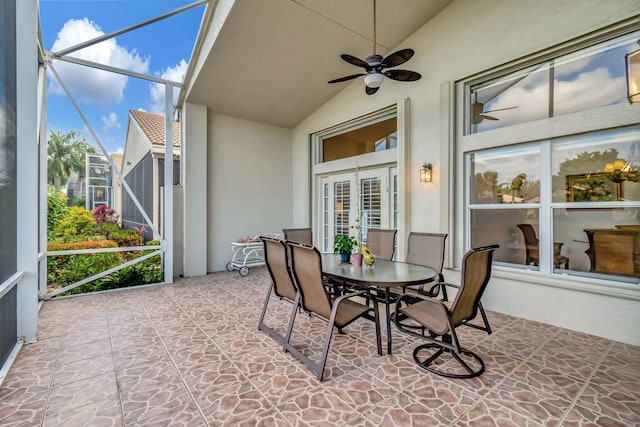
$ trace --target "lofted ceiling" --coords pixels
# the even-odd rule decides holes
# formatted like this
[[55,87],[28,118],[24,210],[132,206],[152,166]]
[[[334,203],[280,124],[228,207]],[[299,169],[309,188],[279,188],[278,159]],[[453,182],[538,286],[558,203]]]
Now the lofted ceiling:
[[[187,101],[205,105],[215,112],[279,126],[293,127],[317,109],[350,83],[327,84],[331,79],[358,73],[360,69],[341,60],[340,54],[347,53],[362,59],[373,53],[373,0],[236,0],[210,50],[200,52],[207,56],[197,76],[193,76]],[[377,0],[377,53],[384,56],[398,49],[412,47],[419,54],[426,46],[404,46],[403,41],[454,0]],[[366,96],[361,78],[356,80],[363,87],[362,96]]]

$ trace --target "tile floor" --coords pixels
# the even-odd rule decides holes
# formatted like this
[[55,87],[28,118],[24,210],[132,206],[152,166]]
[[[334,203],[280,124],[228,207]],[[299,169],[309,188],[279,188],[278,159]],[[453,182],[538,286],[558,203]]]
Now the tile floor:
[[[361,319],[334,338],[324,382],[318,382],[301,363],[281,350],[274,340],[255,328],[269,280],[265,268],[258,268],[242,279],[237,272],[211,274],[205,277],[178,280],[175,284],[120,291],[44,302],[40,313],[39,342],[24,346],[0,390],[0,426],[336,426],[466,426],[592,426],[640,426],[640,348],[576,332],[492,312],[488,312],[494,335],[466,328],[462,341],[484,359],[488,370],[477,380],[450,380],[421,371],[412,361],[413,338],[394,333],[394,356],[377,356],[372,323]],[[293,342],[311,352],[322,344],[304,337],[318,336],[325,324],[299,315]],[[274,298],[266,322],[281,329],[290,306]]]

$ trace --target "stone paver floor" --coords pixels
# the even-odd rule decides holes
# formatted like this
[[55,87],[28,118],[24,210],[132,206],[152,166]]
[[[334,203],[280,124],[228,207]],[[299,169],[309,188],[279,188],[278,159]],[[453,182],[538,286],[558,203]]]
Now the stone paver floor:
[[[511,426],[640,426],[640,348],[597,337],[489,311],[492,336],[466,327],[460,341],[484,359],[487,370],[481,377],[470,380],[450,380],[422,371],[413,362],[412,351],[418,342],[394,331],[394,356],[377,356],[373,324],[363,319],[345,328],[346,335],[335,335],[323,381],[319,382],[299,361],[284,353],[276,342],[256,327],[269,282],[265,268],[256,268],[244,279],[235,272],[214,273],[203,277],[177,280],[175,284],[125,290],[44,302],[40,312],[38,342],[24,346],[0,389],[0,426],[336,426]],[[325,323],[299,314],[293,338],[295,344],[317,353]],[[266,323],[283,331],[291,305],[272,298]]]

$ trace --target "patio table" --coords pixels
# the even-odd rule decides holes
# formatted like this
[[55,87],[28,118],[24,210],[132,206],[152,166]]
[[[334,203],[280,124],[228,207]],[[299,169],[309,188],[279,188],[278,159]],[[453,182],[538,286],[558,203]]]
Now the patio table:
[[419,265],[393,261],[377,260],[372,268],[350,264],[341,263],[339,257],[334,254],[322,254],[322,273],[330,279],[353,286],[376,291],[377,295],[382,295],[382,301],[385,305],[388,355],[392,353],[391,315],[390,306],[392,299],[390,289],[394,287],[402,287],[427,283],[433,281],[437,276],[437,272],[431,268]]

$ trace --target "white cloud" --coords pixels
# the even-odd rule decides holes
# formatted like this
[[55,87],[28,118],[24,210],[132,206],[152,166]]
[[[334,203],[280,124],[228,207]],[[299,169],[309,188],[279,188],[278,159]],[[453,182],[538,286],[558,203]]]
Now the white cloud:
[[[165,88],[163,84],[152,83],[150,87],[151,105],[150,110],[153,112],[164,113],[165,107]],[[161,73],[158,77],[175,82],[183,82],[188,67],[188,63],[183,59],[174,67],[169,67]],[[179,88],[173,88],[173,101],[176,102],[179,92]]]
[[[124,91],[128,82],[128,77],[114,73],[60,61],[54,61],[54,67],[73,96],[84,103],[93,104],[107,105],[113,102],[118,103],[124,99]],[[142,58],[135,49],[130,51],[116,43],[116,39],[110,39],[70,54],[70,56],[129,70],[141,73],[148,73],[150,58]],[[67,48],[88,40],[104,35],[104,33],[96,23],[85,18],[79,20],[71,19],[65,23],[51,49],[54,52]],[[60,94],[65,93],[53,77],[50,86],[51,93]]]
[[124,153],[124,149],[121,147],[119,148],[115,151],[110,153],[111,154],[122,154]]
[[111,112],[106,116],[102,116],[102,121],[104,125],[103,129],[104,133],[107,133],[109,129],[120,129],[122,125],[118,122],[116,113],[115,112]]

